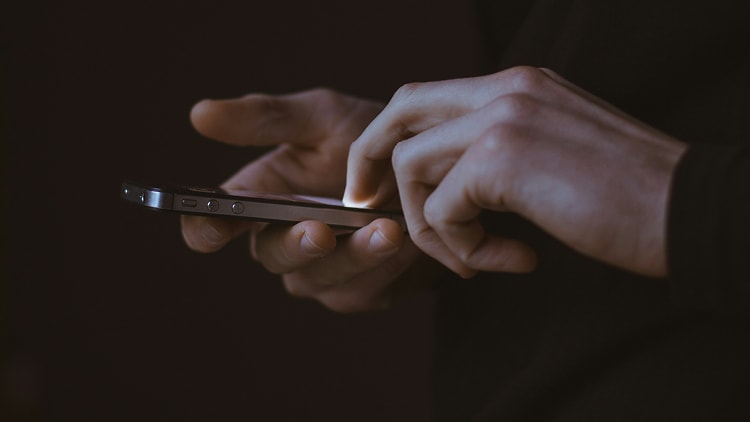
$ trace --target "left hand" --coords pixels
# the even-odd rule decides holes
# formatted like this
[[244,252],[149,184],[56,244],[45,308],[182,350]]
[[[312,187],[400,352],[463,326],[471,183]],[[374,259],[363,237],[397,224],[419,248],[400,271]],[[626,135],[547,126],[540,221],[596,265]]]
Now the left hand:
[[417,246],[463,277],[469,277],[478,271],[530,272],[537,262],[532,247],[518,240],[488,235],[477,219],[482,209],[517,213],[574,249],[593,258],[646,276],[666,277],[666,210],[672,175],[686,145],[642,123],[545,69],[521,67],[482,77],[404,86],[350,148],[345,202],[375,206],[391,201],[398,191],[411,237]]
[[[181,216],[183,237],[190,248],[202,252],[216,252],[232,240],[249,232],[252,256],[269,271],[279,275],[287,291],[292,295],[314,299],[333,310],[341,312],[356,312],[380,309],[404,296],[422,289],[441,274],[443,268],[420,252],[404,235],[402,227],[392,219],[379,219],[350,234],[338,236],[332,228],[319,221],[304,221],[294,225],[248,222],[244,220]],[[290,193],[340,197],[345,186],[346,157],[351,143],[383,108],[382,104],[323,89],[314,89],[280,96],[253,94],[234,99],[200,101],[192,110],[191,119],[196,129],[208,138],[238,146],[276,146],[259,158],[249,163],[221,186],[233,193],[251,192]]]

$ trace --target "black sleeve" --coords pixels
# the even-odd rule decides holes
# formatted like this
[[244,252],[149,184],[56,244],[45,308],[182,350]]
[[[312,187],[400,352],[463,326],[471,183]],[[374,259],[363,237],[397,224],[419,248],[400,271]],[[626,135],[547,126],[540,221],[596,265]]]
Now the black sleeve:
[[682,159],[676,170],[671,194],[667,236],[671,291],[672,297],[676,304],[709,311],[750,313],[750,146],[692,145]]

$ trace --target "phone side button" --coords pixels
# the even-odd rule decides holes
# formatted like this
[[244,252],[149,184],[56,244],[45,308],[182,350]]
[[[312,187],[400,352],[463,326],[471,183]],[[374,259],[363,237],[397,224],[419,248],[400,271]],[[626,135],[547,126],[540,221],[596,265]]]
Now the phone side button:
[[219,201],[214,199],[212,199],[207,202],[207,207],[209,211],[214,212],[218,211],[219,207]]
[[231,207],[233,213],[236,214],[242,214],[244,210],[244,206],[242,202],[234,202]]
[[197,206],[197,200],[191,199],[182,199],[181,201],[181,205],[185,207],[190,207],[192,208]]

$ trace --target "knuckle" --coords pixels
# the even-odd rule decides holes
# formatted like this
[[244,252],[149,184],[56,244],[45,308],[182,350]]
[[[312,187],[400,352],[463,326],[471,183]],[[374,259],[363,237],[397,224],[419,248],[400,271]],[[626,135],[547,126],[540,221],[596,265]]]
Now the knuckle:
[[386,106],[381,112],[378,118],[388,123],[389,130],[396,132],[403,138],[407,138],[414,135],[412,125],[419,116],[415,114],[419,107],[418,96],[421,96],[426,86],[431,83],[414,82],[405,84],[398,88],[391,99]]
[[486,183],[472,185],[467,194],[474,198],[491,198],[495,201],[505,198],[520,179],[519,174],[524,164],[528,159],[529,146],[520,129],[512,125],[500,125],[492,128],[480,137],[472,153],[479,157],[492,157],[493,177]]
[[367,145],[365,141],[360,137],[356,138],[349,146],[348,156],[351,163],[352,158],[355,157],[359,158],[363,156],[363,154],[366,150]]
[[540,109],[540,104],[532,97],[525,93],[515,93],[500,97],[493,102],[492,106],[499,122],[512,122],[516,124],[528,122],[538,116]]
[[491,152],[498,153],[495,157],[501,160],[508,160],[512,161],[520,158],[524,155],[526,148],[526,143],[523,129],[516,125],[510,124],[497,124],[480,136],[477,145],[482,148],[478,153],[482,154]]
[[456,249],[456,255],[460,262],[470,268],[480,268],[482,263],[480,261],[477,252],[483,239],[483,237],[474,240],[473,244],[467,245],[459,245]]
[[429,237],[429,235],[432,229],[428,224],[423,224],[419,222],[410,222],[409,229],[409,237],[416,245],[421,247]]
[[428,225],[422,225],[419,227],[415,228],[413,233],[410,232],[410,236],[417,247],[429,255],[440,247],[441,242],[434,229],[434,228]]
[[373,149],[377,146],[373,139],[360,136],[360,137],[356,139],[350,144],[348,153],[349,165],[355,160],[359,163],[359,160],[367,159],[371,159],[370,155]]
[[542,89],[549,78],[540,69],[530,66],[519,66],[509,69],[507,72],[508,79],[515,91],[530,93]]
[[512,136],[513,128],[509,125],[498,124],[493,127],[481,135],[477,142],[477,146],[487,151],[495,151],[503,149],[504,146]]
[[337,91],[327,87],[317,87],[310,90],[310,94],[315,96],[318,103],[320,107],[325,107],[335,109],[343,107],[346,100],[344,96]]
[[419,92],[420,92],[424,84],[419,82],[412,82],[403,85],[396,90],[391,101],[394,102],[403,102],[414,96]]
[[403,141],[396,144],[393,150],[391,158],[391,163],[394,170],[397,174],[404,174],[409,168],[409,163],[411,160],[410,156],[411,154],[408,142]]
[[[447,217],[444,207],[430,206],[429,201],[425,203],[425,208],[423,214],[426,221],[429,227],[439,230],[445,226],[447,221]],[[424,236],[425,232],[423,229],[422,233]]]

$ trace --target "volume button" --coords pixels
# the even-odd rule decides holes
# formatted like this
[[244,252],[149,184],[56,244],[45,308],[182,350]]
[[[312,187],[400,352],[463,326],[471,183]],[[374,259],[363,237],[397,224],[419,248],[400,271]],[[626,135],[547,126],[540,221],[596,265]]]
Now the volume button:
[[244,206],[242,202],[234,202],[232,205],[231,209],[234,214],[242,214],[244,210]]

